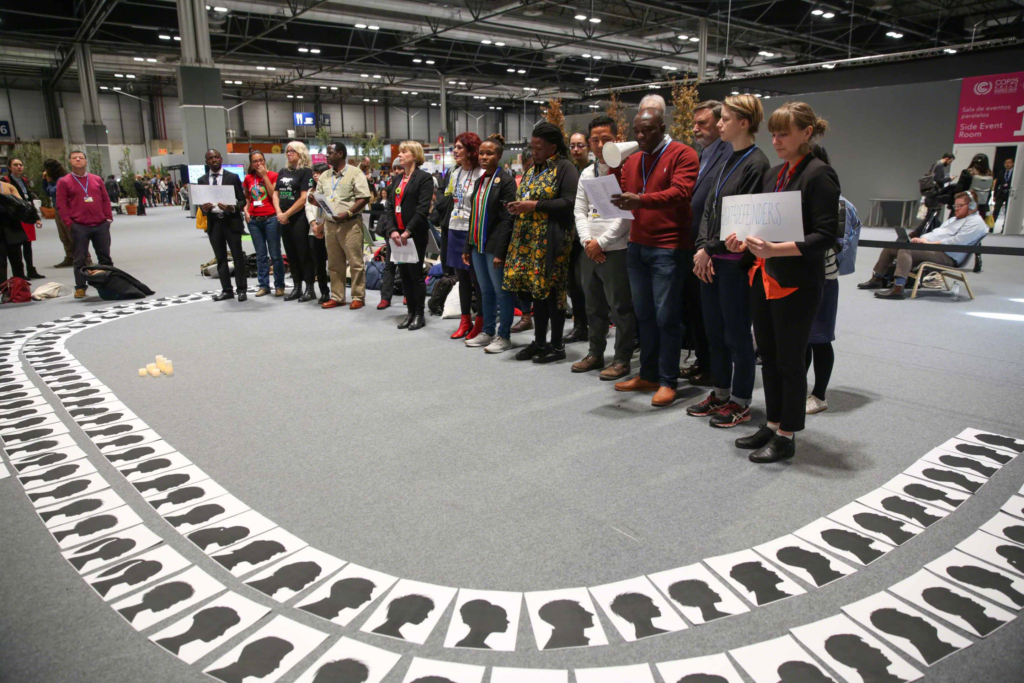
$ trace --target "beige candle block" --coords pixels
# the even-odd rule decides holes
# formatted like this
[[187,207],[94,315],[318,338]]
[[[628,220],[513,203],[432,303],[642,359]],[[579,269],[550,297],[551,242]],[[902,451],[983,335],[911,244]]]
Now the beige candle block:
[[173,375],[173,366],[171,360],[166,360],[164,364],[164,373],[169,376]]
[[150,376],[157,377],[161,374],[155,363],[147,364],[147,370]]
[[140,377],[144,377],[148,375],[148,372],[146,368],[141,368],[137,371]]

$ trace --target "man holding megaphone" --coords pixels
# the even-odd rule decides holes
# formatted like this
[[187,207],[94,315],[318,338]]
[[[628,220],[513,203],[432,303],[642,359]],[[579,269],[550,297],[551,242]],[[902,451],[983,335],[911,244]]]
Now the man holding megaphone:
[[676,400],[682,338],[682,282],[692,258],[694,241],[690,231],[692,219],[691,200],[699,169],[699,161],[695,150],[666,136],[663,105],[640,109],[633,123],[635,143],[613,143],[604,146],[603,159],[614,168],[623,192],[611,198],[616,207],[633,212],[633,218],[627,251],[627,265],[641,348],[639,376],[615,384],[617,391],[656,392],[651,403],[658,408],[670,405]]

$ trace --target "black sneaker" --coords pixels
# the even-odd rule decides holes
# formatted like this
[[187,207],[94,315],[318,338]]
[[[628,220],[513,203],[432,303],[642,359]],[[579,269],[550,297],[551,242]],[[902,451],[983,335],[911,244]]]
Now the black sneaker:
[[688,415],[698,417],[704,417],[712,414],[726,404],[726,401],[718,398],[715,392],[711,392],[706,399],[696,404],[687,407],[685,410]]
[[564,345],[560,347],[548,346],[543,353],[536,355],[532,360],[533,363],[542,364],[550,363],[566,359],[566,353]]
[[729,402],[720,408],[710,419],[709,423],[712,427],[721,428],[730,428],[750,421],[751,417],[750,406],[743,407],[733,402]]
[[737,448],[754,450],[762,448],[768,444],[775,435],[775,431],[770,428],[767,424],[762,424],[754,434],[745,437],[741,437],[735,440],[735,445]]
[[519,361],[525,361],[530,360],[546,350],[534,341],[524,348],[519,351],[515,356],[515,359]]
[[795,456],[795,437],[786,438],[775,434],[765,446],[755,451],[748,456],[749,461],[760,464],[772,463],[791,458]]

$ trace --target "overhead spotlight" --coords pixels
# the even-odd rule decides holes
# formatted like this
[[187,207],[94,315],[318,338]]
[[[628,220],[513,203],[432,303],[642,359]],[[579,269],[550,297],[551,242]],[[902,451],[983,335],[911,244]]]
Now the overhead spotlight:
[[412,59],[413,63],[422,63],[423,60],[418,58]]
[[114,91],[120,91],[122,90],[121,87],[118,87],[117,86],[110,88]]
[[229,11],[228,8],[224,7],[214,7],[214,11],[220,13],[226,13]]
[[337,86],[332,86],[331,85],[330,90],[335,91],[339,90]]
[[311,48],[310,51],[310,53],[315,54],[320,54],[321,52],[321,50],[317,48]]
[[294,95],[289,94],[287,97],[289,99],[294,99]]
[[409,93],[409,91],[401,91],[401,94],[406,95],[410,94]]
[[510,68],[506,69],[507,73],[515,73],[516,70],[513,68]]
[[498,41],[500,42],[496,42],[495,45],[500,47],[501,46],[505,46],[505,44],[506,43]]
[[144,58],[140,57],[133,57],[134,61],[141,62],[145,61],[144,60]]
[[233,82],[235,83],[233,84],[237,85],[241,85],[244,83],[241,81],[237,80]]
[[502,110],[502,108],[503,107],[499,106],[495,108],[498,110]]
[[456,81],[452,80],[449,80],[448,83],[450,85],[456,85]]
[[484,39],[480,42],[483,44],[488,45],[492,44],[492,41],[488,39]]
[[771,97],[772,96],[767,94],[763,96],[763,99],[770,99]]
[[382,77],[381,75],[377,74],[376,74],[372,76],[374,77],[372,78],[377,79],[381,79]]
[[690,37],[689,40],[691,42],[699,42],[700,40],[700,38],[696,36],[692,36],[694,37]]
[[591,17],[589,20],[590,23],[598,24],[601,23],[601,19],[596,17]]
[[732,92],[731,90],[731,95],[736,96],[740,94],[741,93],[737,90],[733,90]]
[[600,108],[600,106],[595,104],[587,105],[592,109],[596,109]]
[[820,16],[824,14],[824,10],[819,9],[816,9],[812,10],[811,14],[815,16]]
[[958,51],[956,49],[950,48],[946,48],[943,52],[947,54],[956,54]]
[[591,54],[589,53],[585,53],[581,55],[584,58],[590,58],[591,56]]
[[661,68],[664,70],[671,70],[672,68],[671,66],[667,65],[663,65]]
[[296,98],[298,99],[302,99],[305,97],[302,95],[297,95]]
[[378,101],[378,99],[373,99],[372,101],[373,103],[377,103]]
[[826,12],[821,15],[823,19],[830,19],[835,17],[835,13],[831,12]]
[[360,74],[360,77],[363,78],[369,78],[369,74]]
[[900,33],[896,31],[890,31],[886,33],[886,36],[891,38],[898,39],[902,38],[904,34]]
[[425,64],[426,63],[428,65],[434,65],[436,61],[432,60],[426,60]]
[[495,108],[494,106],[490,106],[489,108],[490,110],[494,110]]
[[171,36],[168,34],[160,34],[159,33],[158,38],[162,40],[171,40]]
[[830,70],[834,69],[836,65],[833,63],[827,63],[829,64],[824,64],[823,63],[822,68]]
[[368,98],[363,98],[363,102],[370,102],[370,99]]
[[526,70],[524,69],[520,69],[516,71],[519,74],[526,74]]
[[355,28],[360,29],[366,29],[367,25],[364,23],[357,23],[356,25],[355,23]]
[[158,60],[154,58],[146,58],[146,60],[145,61],[149,63],[156,63]]
[[100,90],[108,90],[110,89],[106,86],[100,86]]
[[126,78],[130,79],[134,79],[137,77],[133,74],[128,74],[127,73]]
[[303,53],[307,53],[310,51],[309,48],[303,47],[299,47],[298,50],[298,52]]
[[256,70],[262,70],[260,71],[266,70],[266,67],[261,65],[257,65],[256,68]]
[[652,84],[647,87],[650,89],[657,89],[660,87],[657,85]]
[[181,37],[179,36],[175,36],[174,35],[173,40],[179,42],[181,41]]
[[763,57],[769,58],[775,56],[775,53],[768,51],[761,50],[758,54]]
[[380,29],[381,28],[377,25],[368,25],[367,28],[372,31],[376,31]]
[[538,89],[535,87],[524,87],[524,90],[527,91],[535,91]]
[[123,78],[124,76],[124,74],[114,73],[116,74],[114,74],[116,78]]
[[435,102],[433,102],[432,101],[431,106],[437,106],[439,105]]
[[682,35],[678,35],[678,39],[683,40],[688,40],[689,36],[685,34],[680,34]]
[[412,90],[411,95],[415,96],[418,95],[418,91],[413,91]]
[[582,14],[576,14],[574,18],[579,21],[583,21],[587,19],[587,16]]
[[603,56],[599,55],[594,55],[593,58],[595,60],[601,60]]
[[459,81],[458,84],[460,86],[466,86],[466,82]]
[[324,90],[328,89],[327,88],[327,86],[319,86],[319,89]]

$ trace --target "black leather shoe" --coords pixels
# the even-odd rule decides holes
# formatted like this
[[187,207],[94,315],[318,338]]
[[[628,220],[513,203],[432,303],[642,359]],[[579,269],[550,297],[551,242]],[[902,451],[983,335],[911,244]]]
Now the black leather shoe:
[[245,291],[238,293],[237,299],[239,302],[243,302],[247,300],[247,295]]
[[562,342],[566,344],[579,342],[588,340],[588,329],[586,328],[575,327],[565,336]]
[[858,284],[857,288],[862,290],[881,289],[885,288],[885,282],[883,279],[873,275],[869,280]]
[[326,303],[330,298],[330,291],[322,291],[322,293],[317,302],[320,304]]
[[532,342],[526,347],[517,352],[515,358],[519,361],[525,361],[529,360],[546,350],[535,342]]
[[[973,271],[975,273],[980,273],[982,270],[982,254],[975,254],[975,261]],[[993,232],[993,229],[990,229],[989,233]]]
[[906,298],[903,287],[895,284],[892,288],[885,290],[875,292],[874,297],[881,299],[902,300]]
[[222,301],[232,299],[234,298],[234,293],[226,291],[212,297],[212,301]]
[[295,285],[290,293],[286,296],[284,298],[285,301],[291,301],[299,299],[302,295],[301,285]]
[[419,329],[425,326],[425,321],[423,313],[417,313],[412,319],[408,327],[410,331]]
[[313,300],[316,298],[314,293],[313,293],[312,289],[307,289],[298,299],[299,302],[308,302]]
[[566,353],[564,345],[559,347],[548,346],[544,353],[535,356],[532,360],[533,363],[541,364],[545,364],[566,359]]
[[767,463],[772,463],[792,458],[795,454],[795,437],[788,438],[776,435],[773,435],[768,444],[750,454],[748,457],[751,462],[762,464]]
[[[27,273],[27,279],[33,280],[34,279],[45,279],[45,276],[39,273],[37,270],[33,269]],[[976,270],[975,272],[980,272]]]
[[407,315],[405,319],[397,325],[397,329],[405,329],[409,328],[415,317],[414,313],[410,311]]
[[762,424],[754,434],[736,439],[734,443],[737,448],[754,450],[765,447],[775,435],[775,431],[768,427],[767,424]]

